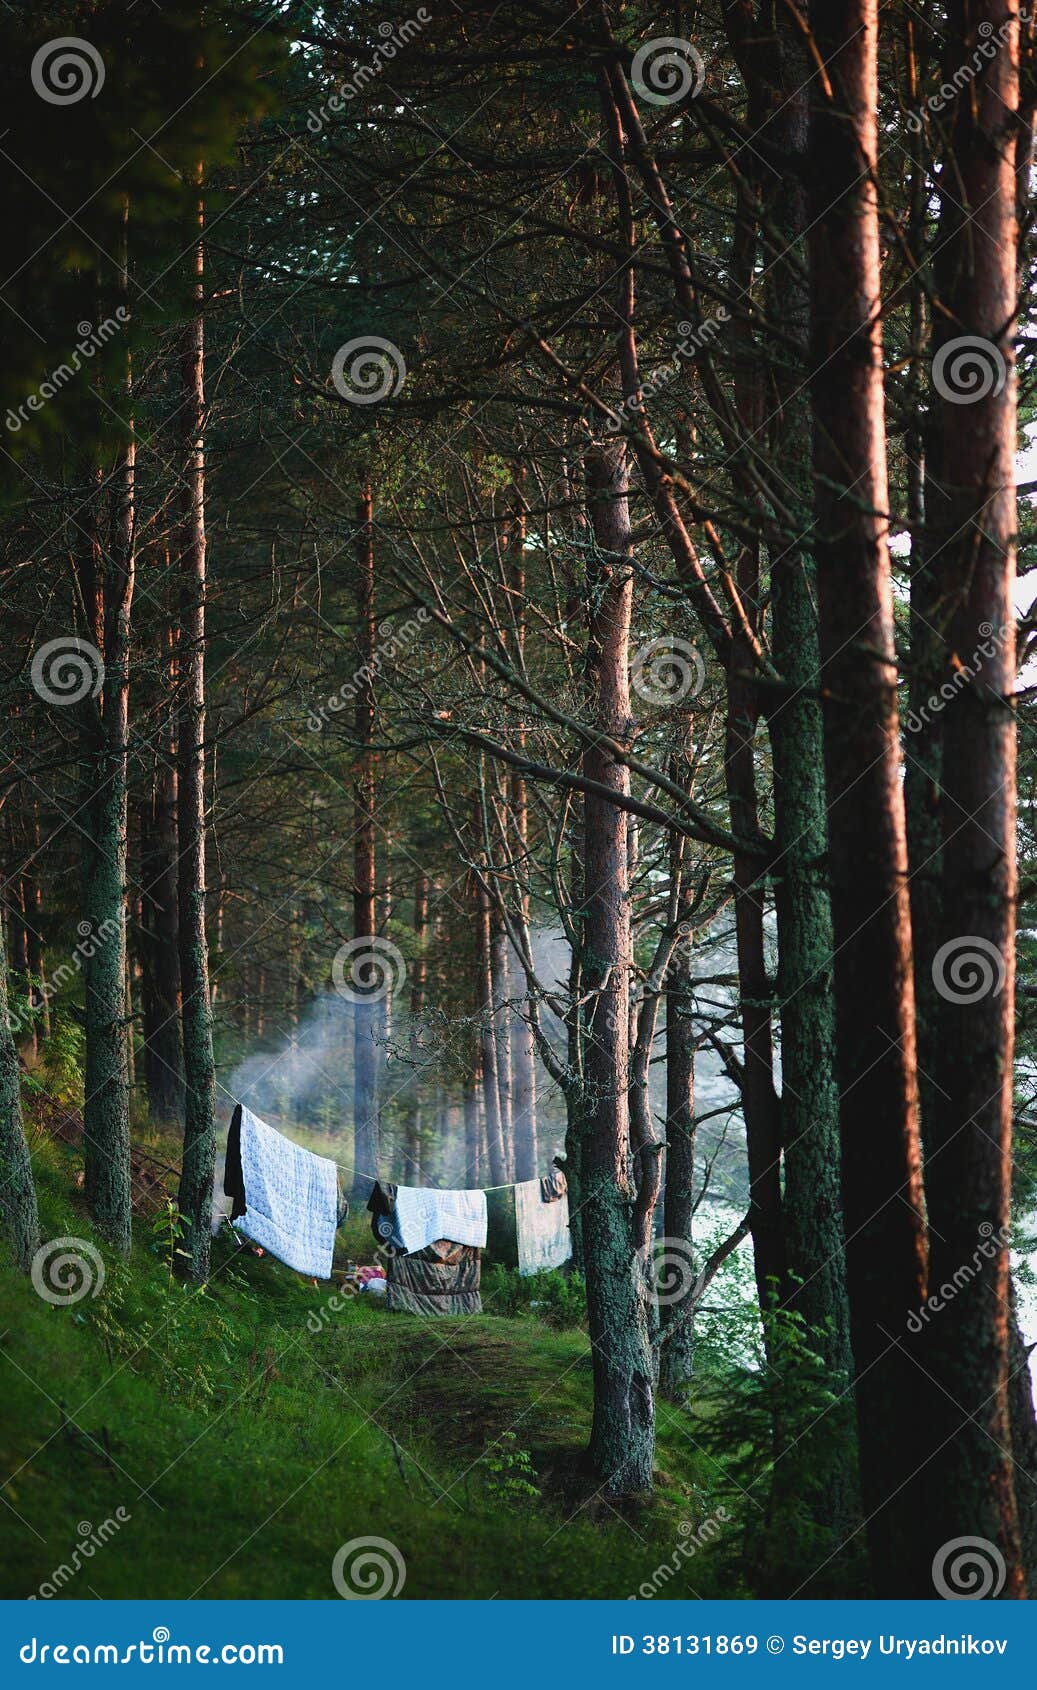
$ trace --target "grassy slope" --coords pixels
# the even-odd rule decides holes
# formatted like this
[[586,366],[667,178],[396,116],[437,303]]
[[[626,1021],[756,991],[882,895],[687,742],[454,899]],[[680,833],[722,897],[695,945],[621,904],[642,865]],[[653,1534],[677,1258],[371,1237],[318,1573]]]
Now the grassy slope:
[[[328,1286],[315,1288],[281,1265],[220,1242],[211,1289],[203,1295],[171,1282],[157,1241],[144,1238],[128,1266],[110,1261],[102,1294],[69,1307],[50,1307],[20,1276],[0,1269],[0,1473],[6,1518],[0,1536],[0,1595],[27,1596],[72,1554],[81,1524],[97,1527],[120,1506],[132,1517],[61,1589],[68,1597],[335,1597],[329,1569],[336,1549],[348,1539],[375,1534],[396,1543],[407,1563],[406,1597],[625,1597],[672,1556],[680,1565],[665,1585],[666,1595],[737,1595],[723,1580],[716,1546],[686,1559],[674,1551],[709,1512],[709,1463],[695,1452],[686,1416],[664,1406],[660,1415],[659,1491],[650,1504],[615,1511],[592,1497],[579,1475],[590,1422],[588,1343],[583,1332],[555,1332],[528,1318],[429,1322],[393,1315],[363,1299],[327,1313]],[[73,1181],[76,1159],[69,1147],[44,1140],[35,1150],[44,1236],[91,1236]],[[506,1495],[485,1462],[486,1449],[508,1429],[516,1434],[508,1449],[526,1452],[540,1495]],[[361,1221],[350,1222],[350,1245],[369,1258]]]

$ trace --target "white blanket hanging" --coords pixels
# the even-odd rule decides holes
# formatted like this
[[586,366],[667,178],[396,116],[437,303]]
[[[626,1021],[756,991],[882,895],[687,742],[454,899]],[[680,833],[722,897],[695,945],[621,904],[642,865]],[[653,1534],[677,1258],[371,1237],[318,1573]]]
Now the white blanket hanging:
[[487,1240],[487,1208],[485,1192],[478,1190],[441,1190],[429,1188],[415,1188],[401,1185],[397,1187],[395,1207],[396,1240],[407,1253],[413,1253],[438,1240],[447,1240],[458,1244],[484,1248]]
[[241,1106],[240,1147],[246,1210],[232,1222],[237,1229],[301,1274],[330,1279],[338,1214],[336,1164],[299,1146]]

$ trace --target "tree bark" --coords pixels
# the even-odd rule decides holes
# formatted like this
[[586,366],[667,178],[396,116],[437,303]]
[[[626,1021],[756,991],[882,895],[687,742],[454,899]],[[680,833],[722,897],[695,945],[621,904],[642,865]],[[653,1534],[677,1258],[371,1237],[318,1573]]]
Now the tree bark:
[[[86,1059],[85,1063],[84,1156],[86,1198],[95,1224],[119,1253],[128,1254],[131,1244],[130,1140],[125,985],[126,963],[127,800],[129,709],[130,620],[135,576],[136,526],[135,490],[136,444],[132,416],[112,484],[112,538],[104,558],[95,530],[86,569],[93,579],[83,582],[83,598],[93,622],[92,633],[105,661],[99,713],[87,698],[83,714],[88,738],[87,777],[91,789],[85,811],[84,916],[92,934],[85,969]],[[132,369],[126,358],[126,403],[132,406]],[[127,257],[124,249],[121,288],[128,294]]]
[[[595,1385],[591,1454],[593,1468],[609,1496],[651,1490],[655,1441],[654,1369],[650,1341],[647,1229],[637,1211],[637,1193],[632,1184],[628,1084],[631,947],[626,813],[609,801],[589,792],[585,799],[582,922],[583,989],[590,1004],[584,1058],[584,1105],[580,1172],[583,1248]],[[596,723],[604,734],[624,744],[631,731],[628,664],[632,585],[627,452],[622,440],[592,447],[587,456],[588,501],[595,545],[590,578],[589,675],[595,688]],[[584,756],[585,772],[600,786],[624,793],[629,787],[629,773],[603,750],[591,747]]]
[[506,930],[499,910],[495,906],[491,910],[491,964],[494,1017],[494,1044],[496,1059],[498,1102],[506,1179],[514,1179],[513,1099],[509,948]]
[[216,1150],[215,1079],[206,923],[205,684],[206,537],[205,522],[205,388],[203,203],[198,200],[197,235],[192,254],[192,286],[195,314],[186,330],[183,364],[183,422],[186,463],[184,516],[180,545],[182,594],[180,679],[181,703],[178,731],[178,947],[180,960],[185,1087],[183,1160],[178,1199],[184,1229],[181,1264],[191,1278],[201,1281],[208,1275]]
[[177,789],[174,740],[171,733],[164,741],[153,771],[151,791],[140,815],[141,854],[142,938],[145,1072],[151,1120],[162,1125],[182,1122],[184,1103],[183,1046],[177,901],[178,856]]
[[[373,505],[371,487],[366,485],[357,506],[357,580],[358,662],[355,730],[358,746],[354,792],[354,857],[353,930],[355,942],[371,939],[376,931],[376,855],[375,832],[376,783],[373,744],[375,715],[374,664],[376,646]],[[380,1146],[376,1033],[379,1019],[376,1001],[360,992],[354,1001],[354,1169],[352,1195],[354,1202],[366,1200],[379,1174]],[[363,979],[362,951],[358,944],[358,958]]]
[[[507,1184],[509,1177],[501,1120],[492,960],[491,915],[489,896],[480,876],[476,875],[473,880],[475,906],[476,984],[475,1004],[478,1021],[487,1157],[491,1181],[496,1185]],[[481,808],[476,812],[481,821]]]
[[694,1204],[695,1110],[695,1036],[690,1016],[692,972],[687,943],[680,945],[671,962],[667,985],[666,1036],[666,1160],[664,1195],[664,1231],[668,1251],[674,1259],[673,1273],[682,1293],[663,1300],[659,1312],[661,1329],[679,1323],[673,1334],[660,1350],[659,1384],[661,1392],[672,1400],[682,1401],[692,1378],[695,1330],[691,1293],[694,1288],[694,1255],[692,1225]]
[[[947,1541],[962,1517],[972,1531],[998,1545],[1007,1567],[1005,1595],[1025,1595],[1010,1449],[1008,1392],[1009,1312],[1008,1245],[1012,1120],[1016,898],[1015,801],[1015,464],[1017,425],[1013,340],[1017,255],[1015,152],[1018,97],[1018,12],[1013,0],[980,6],[976,0],[953,0],[946,52],[963,64],[986,33],[993,50],[950,113],[948,152],[939,178],[941,209],[935,263],[934,404],[939,440],[935,462],[939,523],[935,535],[942,606],[943,668],[956,682],[943,715],[940,947],[932,965],[937,994],[938,1057],[926,1167],[931,1283],[938,1287],[969,1263],[978,1269],[927,1328],[927,1361],[938,1384],[926,1516],[933,1546]],[[963,409],[958,364],[963,336],[979,343],[988,387]]]
[[930,1568],[922,1548],[918,1491],[924,1379],[901,1340],[907,1312],[922,1302],[925,1280],[904,803],[900,775],[888,520],[880,306],[880,248],[875,176],[877,160],[877,8],[874,0],[833,0],[817,11],[813,34],[826,71],[813,77],[810,154],[811,391],[814,426],[815,507],[837,1016],[844,1220],[863,1500],[875,1587],[881,1595],[931,1595]]

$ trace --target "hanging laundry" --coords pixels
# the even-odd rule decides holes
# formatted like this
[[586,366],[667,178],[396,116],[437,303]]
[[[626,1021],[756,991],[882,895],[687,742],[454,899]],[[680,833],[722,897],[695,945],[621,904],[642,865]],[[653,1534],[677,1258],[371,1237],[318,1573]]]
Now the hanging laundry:
[[232,1118],[227,1145],[224,1192],[232,1197],[231,1219],[236,1229],[301,1274],[326,1279],[330,1278],[339,1210],[336,1164],[299,1146],[258,1118],[246,1106],[237,1105]]
[[507,1267],[516,1268],[524,1276],[541,1270],[561,1267],[572,1256],[567,1188],[546,1200],[542,1192],[543,1180],[535,1179],[511,1186],[493,1189],[488,1193],[489,1209],[489,1251],[493,1260]]
[[567,1190],[547,1200],[542,1196],[541,1181],[535,1179],[515,1185],[515,1197],[518,1267],[520,1275],[528,1275],[541,1270],[558,1268],[570,1259],[572,1253]]
[[486,1193],[480,1190],[441,1190],[400,1185],[396,1187],[394,1243],[410,1254],[440,1240],[477,1248],[485,1247],[487,1234],[487,1212]]
[[555,1165],[548,1174],[541,1177],[539,1181],[542,1201],[546,1203],[557,1201],[567,1194],[567,1179],[564,1171]]

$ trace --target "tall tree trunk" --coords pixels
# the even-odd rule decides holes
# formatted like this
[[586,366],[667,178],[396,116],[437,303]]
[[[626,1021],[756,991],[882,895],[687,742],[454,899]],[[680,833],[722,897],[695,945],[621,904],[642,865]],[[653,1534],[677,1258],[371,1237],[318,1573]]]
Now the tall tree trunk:
[[146,1081],[151,1119],[160,1125],[182,1121],[184,1102],[183,1049],[177,901],[178,852],[176,751],[172,732],[165,739],[153,770],[151,794],[141,814],[142,952],[144,967],[144,1049]]
[[507,1184],[509,1177],[501,1121],[492,964],[491,914],[489,895],[480,876],[476,875],[473,880],[475,907],[476,971],[475,1004],[478,1020],[487,1157],[491,1181],[496,1185]]
[[[1012,1120],[1016,898],[1015,801],[1015,456],[1018,444],[1013,340],[1017,255],[1015,163],[1018,11],[1014,1],[953,0],[947,51],[954,63],[966,63],[984,33],[994,49],[952,107],[948,150],[940,176],[941,212],[935,262],[934,405],[939,441],[932,473],[938,484],[936,545],[947,672],[957,683],[943,713],[941,943],[933,964],[938,1006],[938,1061],[926,1169],[932,1284],[939,1286],[969,1263],[978,1269],[927,1327],[927,1360],[940,1389],[936,1397],[927,1522],[934,1547],[954,1536],[958,1520],[999,1547],[1007,1567],[1006,1594],[1024,1595],[1009,1432],[1008,1386],[1009,1312],[1008,1246]],[[983,361],[984,388],[961,384],[977,355]]]
[[[536,1042],[528,1013],[513,1015],[511,1031],[513,1088],[513,1117],[512,1136],[515,1179],[522,1182],[536,1177],[538,1169],[536,1098]],[[525,474],[520,465],[515,471],[511,499],[512,508],[503,535],[507,580],[513,615],[516,662],[520,669],[524,666],[526,626],[526,591],[525,546],[526,539]],[[525,943],[529,928],[528,802],[525,778],[519,769],[509,770],[508,801],[518,879],[517,920]],[[519,721],[514,735],[516,747],[522,751],[526,743],[525,723]]]
[[[85,1190],[94,1223],[120,1253],[128,1253],[131,1245],[130,1135],[126,1045],[126,901],[130,622],[135,573],[136,527],[135,485],[136,446],[132,414],[127,422],[128,434],[112,484],[111,544],[102,562],[100,546],[93,545],[88,565],[93,576],[83,593],[105,663],[99,717],[86,700],[92,751],[87,778],[93,788],[87,805],[83,903],[92,938],[85,969],[85,1011],[86,1037],[84,1135]],[[124,231],[122,292],[128,295],[128,231]],[[132,407],[132,370],[126,359],[126,404]]]
[[473,1068],[464,1095],[465,1163],[465,1188],[477,1188],[481,1180],[481,1129],[478,1088],[481,1083],[481,1075],[477,1063]]
[[429,914],[430,876],[419,868],[415,884],[413,918],[415,953],[411,974],[410,1017],[410,1049],[412,1064],[412,1084],[415,1094],[406,1130],[405,1157],[406,1179],[412,1184],[421,1184],[422,1096],[418,1065],[420,1054],[420,1021],[425,1009],[428,966],[427,951],[429,928]]
[[815,496],[839,1064],[843,1203],[863,1501],[875,1584],[881,1595],[929,1595],[932,1589],[921,1539],[918,1479],[925,1416],[924,1377],[897,1336],[924,1294],[925,1270],[916,1081],[914,1010],[903,793],[900,779],[883,399],[877,163],[877,8],[875,0],[833,0],[815,13],[814,36],[826,70],[812,79],[810,243]]
[[695,1111],[695,1036],[690,1016],[692,972],[687,940],[676,950],[667,979],[666,1044],[666,1163],[663,1213],[666,1248],[672,1259],[672,1277],[680,1294],[662,1299],[659,1312],[661,1328],[679,1322],[676,1332],[660,1348],[660,1390],[672,1400],[682,1401],[692,1377],[694,1354],[694,1318],[687,1315],[694,1283],[694,1257],[692,1225],[694,1203]]
[[790,1301],[810,1328],[810,1343],[831,1368],[833,1380],[851,1373],[840,1192],[831,911],[826,880],[827,822],[821,709],[818,694],[820,655],[814,558],[801,537],[811,529],[810,410],[804,383],[809,361],[810,311],[806,274],[808,93],[812,68],[791,20],[783,11],[778,22],[768,141],[800,166],[781,176],[762,166],[759,172],[768,322],[783,334],[785,346],[771,365],[777,400],[771,408],[772,454],[783,506],[790,506],[793,530],[770,543],[771,654],[783,684],[767,711],[774,780],[775,848],[774,882],[778,943],[777,997],[781,1036],[781,1132],[784,1155],[784,1221]]
[[[655,1442],[654,1369],[650,1341],[647,1244],[650,1219],[637,1211],[638,1192],[632,1184],[628,1084],[631,947],[626,813],[607,799],[591,793],[585,795],[584,876],[582,907],[583,987],[590,1005],[584,1058],[586,1103],[580,1169],[583,1245],[595,1387],[591,1461],[607,1495],[651,1490]],[[594,446],[587,454],[588,499],[595,544],[590,578],[589,675],[595,688],[595,722],[605,736],[626,743],[631,729],[628,668],[632,583],[626,443],[614,441]],[[630,790],[627,769],[593,746],[585,752],[584,772],[598,785],[624,796]]]
[[[373,506],[371,487],[366,485],[357,506],[357,561],[358,681],[355,721],[358,749],[354,790],[354,853],[353,932],[356,943],[373,938],[376,931],[375,772],[373,745],[375,712],[374,665],[376,641]],[[354,1158],[353,1201],[367,1198],[379,1173],[379,1137],[376,1033],[379,1019],[377,1001],[359,991],[354,1000]],[[357,943],[358,980],[363,981],[363,950]]]
[[180,958],[185,1086],[184,1149],[178,1201],[185,1228],[182,1244],[184,1270],[199,1281],[208,1275],[216,1149],[215,1082],[206,924],[205,679],[206,538],[205,523],[205,396],[203,204],[199,200],[192,283],[195,314],[187,330],[183,366],[183,420],[186,463],[184,520],[181,534],[182,632],[180,672],[181,706],[178,734],[178,942]]
[[6,1249],[17,1268],[28,1271],[39,1242],[39,1226],[35,1185],[29,1152],[23,1129],[19,1061],[11,1031],[7,995],[7,952],[5,936],[0,922],[0,1216]]
[[491,964],[494,1012],[494,1043],[496,1058],[498,1101],[506,1178],[514,1178],[511,1009],[510,1004],[510,976],[507,933],[499,910],[495,904],[491,911]]

